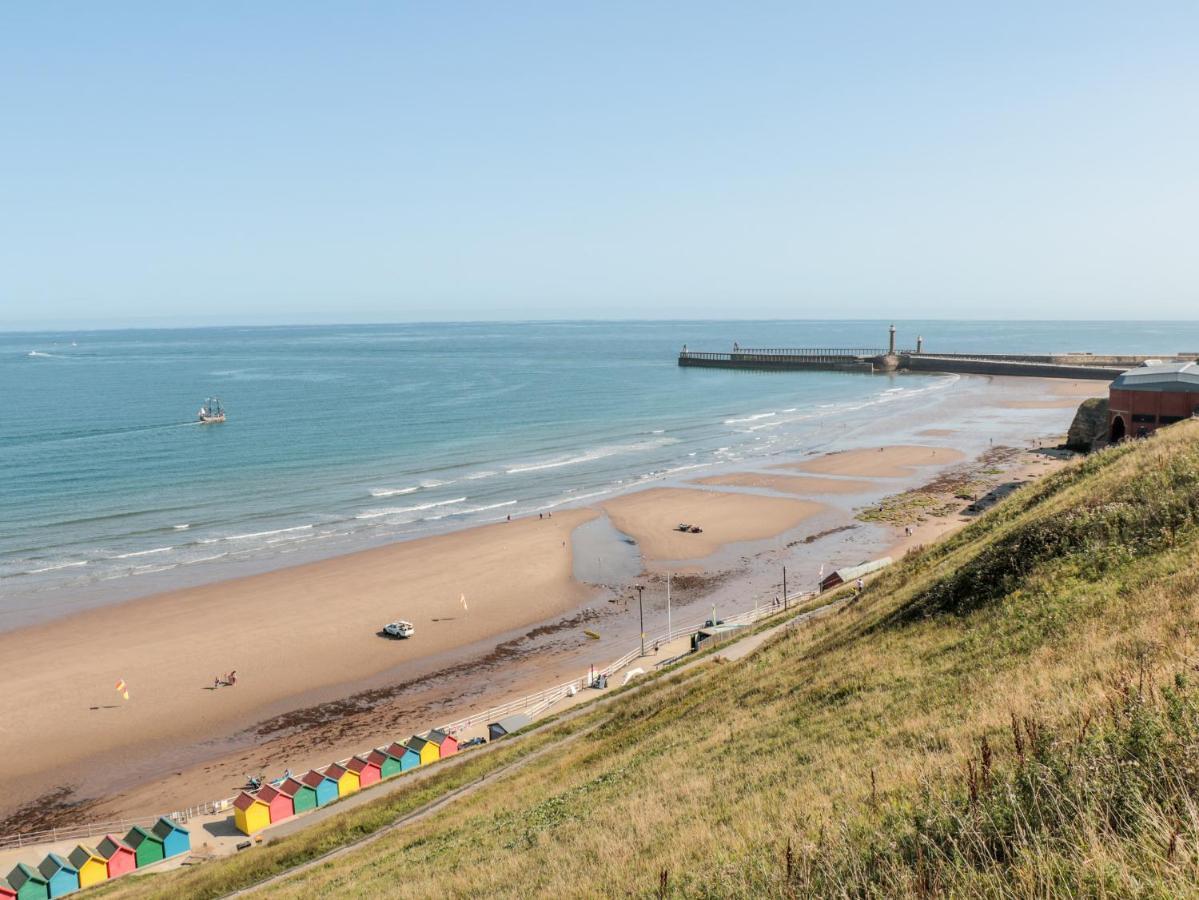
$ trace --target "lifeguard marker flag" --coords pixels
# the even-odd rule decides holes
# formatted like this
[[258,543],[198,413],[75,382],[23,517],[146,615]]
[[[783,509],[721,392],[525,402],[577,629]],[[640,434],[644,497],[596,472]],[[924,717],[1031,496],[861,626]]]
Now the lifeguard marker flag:
[[129,695],[126,683],[123,679],[119,679],[116,683],[115,690],[122,696],[125,701],[129,700]]

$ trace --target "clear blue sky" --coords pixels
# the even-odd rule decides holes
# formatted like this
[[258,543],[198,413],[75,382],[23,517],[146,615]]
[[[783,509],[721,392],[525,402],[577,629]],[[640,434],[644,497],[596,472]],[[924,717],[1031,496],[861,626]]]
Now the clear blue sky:
[[10,2],[0,7],[0,325],[52,324],[610,317],[869,317],[1196,318],[1199,292],[1199,3],[808,3],[789,2],[289,3]]

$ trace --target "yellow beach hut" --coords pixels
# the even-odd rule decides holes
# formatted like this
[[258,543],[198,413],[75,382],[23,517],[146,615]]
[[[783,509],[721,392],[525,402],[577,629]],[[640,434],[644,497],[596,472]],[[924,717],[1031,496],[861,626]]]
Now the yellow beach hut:
[[338,783],[338,796],[343,797],[360,790],[360,780],[357,773],[339,764],[335,763],[326,768],[325,775]]
[[440,760],[440,747],[434,742],[418,736],[413,736],[407,743],[408,747],[417,752],[420,757],[421,766]]
[[270,825],[270,804],[243,790],[234,801],[235,812],[234,817],[235,826],[247,836],[261,831]]
[[108,861],[96,849],[80,844],[75,847],[68,856],[70,863],[77,869],[79,876],[80,888],[85,888],[108,879]]

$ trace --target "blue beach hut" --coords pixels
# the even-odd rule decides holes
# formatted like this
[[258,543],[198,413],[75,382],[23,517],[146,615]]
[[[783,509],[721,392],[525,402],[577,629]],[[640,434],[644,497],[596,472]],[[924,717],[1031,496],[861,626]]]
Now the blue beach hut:
[[190,832],[172,820],[164,816],[157,821],[152,829],[157,836],[162,839],[164,848],[164,857],[171,857],[190,851]]
[[421,762],[420,754],[415,750],[404,744],[394,742],[388,748],[386,752],[391,756],[400,761],[400,771],[405,772],[420,766]]
[[338,799],[339,790],[337,781],[321,772],[314,769],[305,774],[301,780],[306,785],[314,789],[316,793],[316,802],[318,807],[332,802]]
[[39,871],[48,884],[50,898],[59,897],[78,890],[80,886],[78,870],[66,859],[55,853],[49,853],[39,865]]

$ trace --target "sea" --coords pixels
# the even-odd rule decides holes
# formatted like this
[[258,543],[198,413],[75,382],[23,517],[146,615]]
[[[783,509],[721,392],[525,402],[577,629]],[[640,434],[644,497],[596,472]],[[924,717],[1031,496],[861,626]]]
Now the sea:
[[[0,626],[86,605],[283,565],[385,543],[593,502],[622,491],[719,468],[830,448],[838,435],[863,435],[882,409],[918,409],[958,380],[944,375],[873,376],[849,373],[755,373],[677,367],[678,350],[726,350],[741,347],[886,347],[888,321],[616,321],[194,328],[0,333]],[[923,336],[926,351],[1168,353],[1199,349],[1199,322],[896,322],[901,348]],[[197,425],[198,406],[209,396],[220,397],[229,415],[224,425]]]

